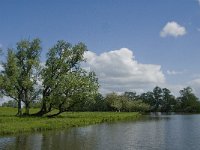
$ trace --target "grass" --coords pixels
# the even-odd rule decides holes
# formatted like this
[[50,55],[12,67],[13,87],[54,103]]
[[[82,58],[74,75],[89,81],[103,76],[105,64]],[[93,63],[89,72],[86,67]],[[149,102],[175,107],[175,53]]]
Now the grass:
[[[0,107],[0,135],[16,134],[20,133],[29,132],[43,131],[50,130],[62,129],[66,128],[75,127],[106,122],[110,122],[122,120],[135,120],[140,118],[141,114],[136,112],[66,112],[54,118],[40,117],[16,117],[15,115],[17,111],[17,109],[13,108]],[[31,109],[32,113],[37,111],[37,109]]]

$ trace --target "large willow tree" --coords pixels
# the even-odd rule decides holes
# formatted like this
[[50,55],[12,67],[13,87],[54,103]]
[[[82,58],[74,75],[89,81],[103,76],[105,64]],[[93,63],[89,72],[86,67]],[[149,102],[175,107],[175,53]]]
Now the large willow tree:
[[17,43],[16,49],[8,49],[7,59],[6,62],[2,63],[3,67],[3,70],[1,71],[0,78],[1,78],[0,91],[3,95],[11,98],[17,101],[18,103],[18,111],[17,115],[22,115],[21,104],[21,102],[23,102],[25,106],[25,114],[28,115],[29,113],[30,103],[35,99],[38,94],[36,91],[35,86],[37,82],[37,72],[39,64],[39,59],[41,48],[39,39],[35,39],[31,41],[27,40],[23,40]]
[[[46,62],[42,67],[38,67],[42,64],[39,59],[41,48],[39,39],[35,39],[31,41],[27,40],[23,40],[17,43],[16,49],[9,49],[8,52],[6,61],[3,64],[3,69],[0,73],[0,91],[1,95],[7,96],[17,101],[18,103],[18,115],[22,115],[21,105],[22,101],[25,107],[25,113],[23,114],[29,115],[30,104],[34,101],[40,96],[42,104],[41,106],[41,110],[37,113],[35,115],[41,116],[49,112],[53,109],[57,109],[58,111],[54,116],[69,110],[81,101],[91,101],[96,94],[99,86],[96,76],[94,72],[88,72],[81,67],[81,63],[85,61],[83,55],[87,50],[86,46],[82,43],[72,46],[71,44],[64,41],[58,41],[53,47],[48,50]],[[37,83],[41,83],[41,86],[38,86]]]
[[64,41],[58,41],[49,51],[47,55],[47,60],[44,69],[42,70],[43,92],[43,98],[41,111],[36,114],[41,115],[50,112],[54,107],[60,111],[56,115],[66,111],[76,103],[77,99],[82,100],[87,100],[92,98],[96,93],[98,88],[98,84],[97,79],[94,72],[87,72],[81,67],[81,63],[85,60],[84,59],[83,55],[87,50],[86,46],[82,43],[72,46],[71,44]]

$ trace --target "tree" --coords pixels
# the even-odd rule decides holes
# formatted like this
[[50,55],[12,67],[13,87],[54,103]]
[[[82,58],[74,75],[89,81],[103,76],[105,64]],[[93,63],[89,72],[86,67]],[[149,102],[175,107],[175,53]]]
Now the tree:
[[17,108],[18,106],[17,102],[14,100],[10,100],[7,102],[2,103],[2,107],[10,107]]
[[27,40],[23,40],[17,43],[17,47],[16,50],[10,49],[8,49],[8,54],[7,59],[5,63],[3,63],[3,71],[1,71],[0,80],[3,81],[0,85],[0,90],[3,95],[12,98],[18,102],[18,111],[17,115],[22,115],[21,104],[21,102],[24,102],[25,106],[26,109],[25,114],[29,114],[29,108],[30,102],[34,100],[38,93],[37,94],[35,87],[37,74],[36,76],[37,67],[39,66],[39,57],[41,48],[40,45],[40,41],[39,39],[35,39],[31,41]]
[[31,41],[27,40],[23,40],[17,43],[17,50],[16,54],[17,62],[17,66],[20,72],[20,79],[19,83],[21,90],[22,88],[23,96],[22,101],[24,102],[25,106],[25,114],[28,115],[29,115],[29,113],[30,103],[37,97],[39,93],[39,89],[36,89],[35,86],[37,83],[38,69],[40,62],[39,58],[40,56],[41,48],[40,43],[42,42],[38,39],[34,39]]
[[13,50],[12,49],[8,49],[8,53],[6,63],[3,63],[2,66],[3,66],[3,70],[1,70],[0,78],[1,82],[0,87],[0,91],[3,96],[6,96],[11,98],[17,101],[18,105],[18,111],[17,115],[22,115],[21,105],[22,97],[22,89],[20,86],[20,72],[18,67],[17,66],[17,59],[15,54]]
[[154,111],[159,111],[159,109],[162,103],[162,89],[160,87],[156,86],[153,90],[154,99],[155,103],[154,107]]
[[187,87],[182,90],[180,90],[180,97],[178,99],[180,102],[181,111],[184,112],[200,112],[200,103],[198,99],[194,93],[192,92],[192,88],[188,87]]
[[94,102],[90,109],[92,111],[107,111],[108,110],[107,105],[107,104],[104,97],[101,95],[103,94],[97,93],[95,97],[94,98]]
[[130,100],[138,100],[139,98],[139,96],[137,96],[136,92],[124,92],[126,93],[122,94]]
[[110,108],[111,108],[112,111],[117,111],[121,112],[119,111],[130,112],[132,111],[137,112],[135,111],[144,112],[149,111],[150,105],[149,105],[145,103],[141,100],[138,99],[136,100],[129,99],[127,96],[122,95],[118,95],[115,93],[111,93],[106,96],[105,100]]
[[130,111],[139,112],[145,112],[149,111],[150,106],[148,104],[144,103],[140,100],[136,100],[138,101],[129,101],[129,103]]
[[113,93],[108,94],[105,99],[106,100],[108,105],[111,109],[111,110],[118,111],[120,112],[122,108],[123,104],[122,105],[122,100],[120,96],[113,92]]
[[60,111],[56,115],[69,110],[70,108],[74,106],[77,99],[82,100],[87,98],[90,99],[95,95],[99,86],[98,81],[94,72],[87,72],[82,68],[80,63],[84,61],[83,53],[87,50],[86,46],[82,43],[76,44],[78,45],[72,46],[71,44],[64,41],[59,41],[48,51],[47,58],[45,66],[42,71],[42,80],[43,88],[42,97],[43,95],[42,103],[42,107],[40,111],[35,115],[43,115],[51,111],[52,107],[57,109]]
[[174,96],[172,95],[170,90],[166,88],[164,88],[162,89],[163,93],[162,98],[162,102],[161,111],[166,112],[173,111],[173,107],[176,105],[176,101]]
[[154,93],[149,91],[150,92],[143,93],[140,95],[140,99],[145,103],[149,105],[150,105],[150,109],[151,111],[154,110],[156,101],[155,102]]

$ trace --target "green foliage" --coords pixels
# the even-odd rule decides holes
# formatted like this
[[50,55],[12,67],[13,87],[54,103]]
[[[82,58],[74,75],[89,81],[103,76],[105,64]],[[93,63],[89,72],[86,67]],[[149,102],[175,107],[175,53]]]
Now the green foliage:
[[150,105],[152,111],[154,107],[156,102],[155,101],[153,92],[145,92],[147,93],[143,93],[140,95],[140,99],[145,103]]
[[29,114],[30,103],[37,97],[39,93],[35,87],[35,86],[37,83],[38,69],[40,62],[39,58],[40,56],[41,48],[40,43],[41,45],[41,41],[38,39],[34,39],[31,41],[27,40],[23,40],[17,43],[16,57],[17,59],[17,66],[20,72],[20,80],[18,81],[20,86],[20,89],[22,89],[23,98],[21,100],[24,102],[26,110],[25,114]]
[[[34,115],[41,116],[48,113],[53,116],[54,116],[67,111],[128,111],[126,112],[135,111],[145,112],[148,111],[156,111],[169,112],[173,111],[182,112],[191,112],[193,113],[200,112],[200,104],[199,100],[192,91],[191,87],[188,87],[180,91],[180,97],[176,98],[172,95],[170,90],[166,88],[155,87],[153,90],[139,95],[135,92],[126,92],[121,95],[114,93],[107,94],[105,98],[100,94],[98,92],[99,85],[98,80],[94,72],[87,72],[81,65],[84,61],[84,54],[87,50],[86,44],[80,43],[73,45],[65,41],[59,41],[51,48],[49,50],[47,54],[47,59],[44,66],[40,66],[41,62],[40,63],[41,42],[38,38],[31,40],[22,40],[18,42],[15,49],[8,49],[7,58],[5,62],[1,62],[3,68],[0,72],[0,96],[7,96],[15,100],[15,107],[17,102],[18,111],[18,115],[22,114],[21,102],[25,107],[25,114],[29,116],[29,108],[32,107],[36,108],[41,107],[40,111]],[[8,101],[10,102],[3,104],[11,107],[13,101]],[[42,85],[38,87],[38,81],[39,79]],[[51,111],[55,109],[59,111],[55,113]]]
[[111,93],[106,96],[105,101],[106,101],[109,108],[111,108],[112,111],[117,111],[134,112],[144,112],[149,111],[150,106],[147,104],[146,104],[140,100],[138,99],[134,99],[126,94],[120,95],[115,94],[117,93]]
[[16,49],[8,49],[7,59],[5,63],[3,63],[3,71],[1,71],[0,76],[1,83],[0,86],[0,90],[2,94],[2,95],[10,97],[18,102],[18,114],[21,115],[21,102],[25,102],[24,103],[26,107],[26,112],[28,115],[29,111],[30,103],[34,100],[38,93],[37,93],[35,88],[37,75],[37,68],[39,65],[39,57],[41,48],[40,45],[40,41],[39,39],[35,39],[31,41],[27,40],[23,40],[17,43]]
[[200,111],[200,102],[199,100],[192,91],[193,90],[189,87],[185,88],[182,90],[180,90],[180,97],[176,98],[172,95],[170,90],[166,88],[160,89],[162,88],[157,87],[155,88],[154,88],[153,92],[142,93],[140,96],[140,99],[145,103],[149,104],[151,107],[151,111],[171,112],[184,112],[195,113],[199,113]]
[[107,95],[105,99],[106,100],[108,105],[112,111],[121,111],[122,107],[122,98],[115,93],[111,93]]
[[153,92],[142,93],[140,96],[140,99],[145,103],[150,105],[150,111],[154,111],[155,113],[155,111],[168,112],[173,111],[174,107],[174,106],[176,103],[175,97],[171,94],[170,90],[166,88],[161,89],[161,88],[157,86],[153,90]]
[[161,111],[163,112],[167,112],[174,111],[174,107],[176,104],[176,100],[174,96],[172,95],[170,90],[166,88],[164,88],[162,89],[163,95],[162,96]]
[[200,112],[200,102],[199,100],[192,91],[193,90],[189,87],[188,87],[184,88],[184,89],[180,91],[180,95],[182,96],[178,97],[179,103],[179,111],[186,112],[195,113]]
[[145,112],[149,111],[150,107],[148,104],[146,104],[140,100],[133,101],[129,100],[127,100],[125,104],[125,106],[124,111],[133,112]]
[[108,106],[105,99],[104,98],[99,92],[98,95],[97,93],[95,97],[94,98],[95,103],[94,101],[94,103],[90,108],[91,111],[108,111],[108,109],[109,111]]
[[43,91],[43,108],[41,109],[46,109],[47,105],[52,108],[47,108],[49,109],[54,108],[59,109],[60,113],[72,109],[79,110],[76,106],[84,103],[88,103],[91,99],[92,101],[99,87],[98,82],[96,76],[94,72],[87,72],[82,68],[80,63],[84,61],[83,55],[87,50],[86,46],[82,43],[76,44],[78,45],[72,46],[71,44],[64,41],[58,41],[57,44],[50,49],[47,55],[47,59],[45,67],[42,71],[42,76],[44,88]]
[[[51,108],[58,109],[60,113],[64,112],[83,104],[87,105],[92,103],[97,92],[99,86],[98,81],[94,72],[88,72],[81,68],[81,64],[84,60],[83,54],[87,51],[86,47],[83,43],[79,43],[73,46],[71,44],[64,41],[58,41],[49,51],[47,55],[47,59],[44,67],[40,70],[40,60],[39,60],[41,49],[40,43],[41,43],[39,39],[34,39],[31,41],[27,40],[23,40],[18,42],[15,50],[11,49],[8,50],[8,56],[6,61],[3,65],[3,70],[0,74],[0,91],[1,95],[7,96],[12,98],[18,102],[18,114],[21,115],[22,114],[21,107],[21,102],[23,102],[25,107],[25,114],[28,115],[29,113],[29,108],[34,105],[34,101],[38,99],[39,96],[42,96],[41,109],[41,115],[45,114],[53,109]],[[38,78],[41,78],[43,88],[37,86]]]
[[153,90],[154,100],[155,105],[154,106],[153,111],[159,111],[162,103],[162,95],[163,97],[162,93],[163,95],[162,90],[160,87],[156,86]]
[[3,95],[10,97],[18,101],[19,94],[18,96],[18,94],[20,86],[18,80],[20,77],[19,70],[17,66],[17,59],[13,50],[9,49],[8,52],[7,58],[7,62],[2,64],[3,66],[3,70],[2,70],[0,75],[1,75],[0,81],[1,81],[0,87],[0,91],[2,94]]

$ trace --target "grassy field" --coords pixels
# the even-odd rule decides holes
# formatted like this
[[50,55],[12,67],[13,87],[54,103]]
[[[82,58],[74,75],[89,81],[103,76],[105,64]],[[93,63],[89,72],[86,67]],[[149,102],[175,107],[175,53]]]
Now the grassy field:
[[[15,115],[17,111],[17,109],[12,108],[0,107],[0,135],[4,135],[21,133],[28,132],[42,131],[49,130],[61,129],[87,125],[100,123],[104,122],[108,122],[122,120],[135,120],[140,118],[141,114],[132,112],[128,113],[122,112],[67,112],[60,115],[54,118],[40,117],[42,118],[36,117],[16,117]],[[37,111],[36,109],[32,109],[31,111],[32,113]]]

